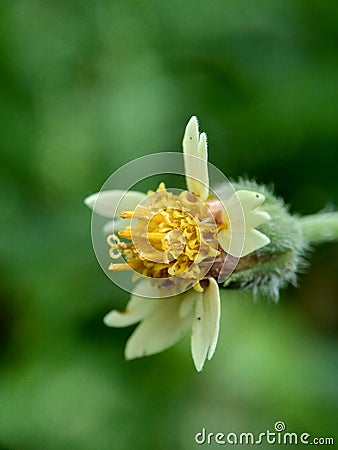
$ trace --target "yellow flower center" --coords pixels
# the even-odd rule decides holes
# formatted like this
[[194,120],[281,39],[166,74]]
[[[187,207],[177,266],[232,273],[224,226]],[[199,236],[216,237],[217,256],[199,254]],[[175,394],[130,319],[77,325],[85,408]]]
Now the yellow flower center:
[[134,269],[139,275],[155,279],[161,279],[159,285],[167,288],[175,279],[175,283],[184,284],[185,288],[194,287],[197,291],[202,289],[199,282],[206,275],[213,263],[215,258],[219,255],[217,236],[217,227],[214,218],[206,204],[193,194],[183,191],[177,194],[167,191],[162,182],[157,191],[148,193],[146,201],[134,210],[121,212],[120,216],[125,219],[131,219],[130,224],[116,235],[109,235],[107,241],[110,247],[110,256],[115,259],[123,256],[125,263],[115,263],[110,265],[109,270],[116,271]]

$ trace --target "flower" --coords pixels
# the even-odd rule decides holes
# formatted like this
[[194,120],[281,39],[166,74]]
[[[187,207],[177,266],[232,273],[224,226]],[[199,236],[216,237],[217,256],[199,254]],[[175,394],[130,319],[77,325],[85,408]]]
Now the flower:
[[[84,201],[96,213],[115,219],[104,227],[106,232],[114,230],[117,234],[109,234],[107,241],[110,248],[109,253],[112,259],[124,256],[125,263],[112,263],[109,269],[115,272],[133,269],[136,273],[135,279],[143,278],[136,286],[124,312],[113,310],[104,317],[106,326],[123,327],[140,323],[127,342],[124,355],[128,360],[160,352],[173,345],[191,328],[191,352],[196,371],[201,371],[207,358],[211,359],[215,351],[219,332],[220,312],[220,296],[218,282],[222,281],[221,266],[227,256],[241,258],[248,255],[269,244],[270,239],[255,228],[271,219],[269,214],[260,208],[266,198],[262,193],[241,189],[223,202],[210,191],[207,157],[207,141],[205,132],[200,134],[197,120],[194,115],[187,124],[183,140],[183,149],[187,191],[171,193],[162,182],[156,192],[143,193],[132,191],[127,192],[112,190],[91,195]],[[124,219],[129,219],[127,227],[122,224]]]

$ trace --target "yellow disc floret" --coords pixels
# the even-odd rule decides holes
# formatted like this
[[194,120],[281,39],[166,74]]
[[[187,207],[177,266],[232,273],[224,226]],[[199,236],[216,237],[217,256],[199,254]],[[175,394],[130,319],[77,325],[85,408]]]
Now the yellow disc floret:
[[121,218],[130,219],[130,224],[116,235],[109,235],[107,241],[110,247],[110,255],[114,260],[123,255],[125,263],[110,264],[110,270],[115,271],[133,269],[141,275],[155,279],[161,279],[161,286],[169,286],[177,278],[185,281],[187,288],[194,286],[197,291],[201,289],[199,282],[208,271],[214,260],[219,254],[217,236],[217,226],[209,209],[200,199],[187,191],[183,191],[177,194],[167,191],[162,182],[156,192],[149,193],[144,203],[139,205],[135,210],[122,211],[120,214]]

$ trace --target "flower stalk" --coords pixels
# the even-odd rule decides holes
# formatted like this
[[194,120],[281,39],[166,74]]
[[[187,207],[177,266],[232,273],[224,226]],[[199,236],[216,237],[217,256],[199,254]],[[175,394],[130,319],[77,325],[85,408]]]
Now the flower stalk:
[[305,240],[314,245],[333,241],[338,240],[338,212],[323,212],[315,214],[309,215],[300,218],[299,221],[303,235]]

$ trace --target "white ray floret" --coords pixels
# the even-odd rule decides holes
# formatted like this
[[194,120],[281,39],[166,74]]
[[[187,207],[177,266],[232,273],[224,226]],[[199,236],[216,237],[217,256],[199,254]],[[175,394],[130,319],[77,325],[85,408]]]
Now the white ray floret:
[[197,118],[194,115],[189,121],[186,127],[183,142],[183,147],[185,171],[188,190],[198,196],[201,200],[205,201],[208,197],[209,193],[208,159],[206,133],[199,134],[199,130]]
[[[254,228],[270,220],[270,215],[266,212],[259,209],[260,205],[265,201],[265,196],[255,192],[244,190],[240,190],[235,193],[228,201],[224,202],[223,219],[224,222],[229,222],[230,227],[221,229],[218,234],[219,242],[224,251],[236,257],[243,257],[270,243],[270,239],[265,235]],[[242,213],[239,212],[239,206],[241,207]]]
[[119,213],[124,210],[128,210],[136,208],[139,203],[146,198],[146,194],[141,192],[135,191],[111,190],[97,192],[87,197],[83,202],[96,213],[100,215],[105,217],[110,218],[118,217]]

